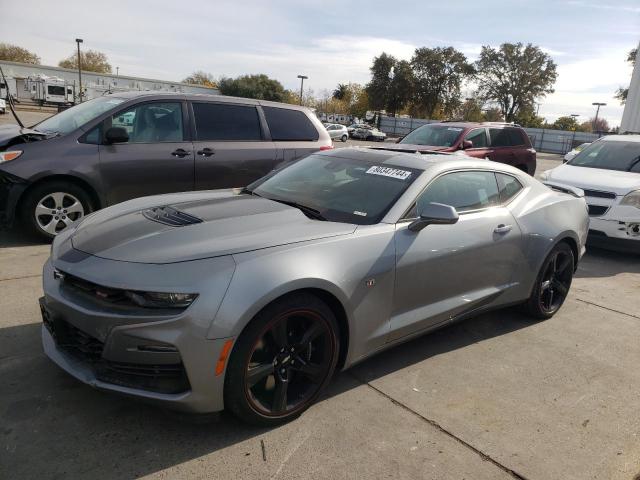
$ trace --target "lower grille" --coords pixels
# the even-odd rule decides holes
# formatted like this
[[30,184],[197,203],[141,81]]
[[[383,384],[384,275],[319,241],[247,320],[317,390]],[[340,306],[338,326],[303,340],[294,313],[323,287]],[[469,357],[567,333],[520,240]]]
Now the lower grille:
[[588,205],[588,212],[590,216],[602,216],[609,210],[610,206],[593,205]]
[[102,358],[104,344],[98,340],[62,319],[52,317],[46,308],[41,307],[44,325],[51,333],[58,347],[75,358],[88,365],[94,372],[97,378],[106,383],[137,389],[170,394],[180,393],[190,390],[190,385],[186,372],[182,363],[172,364],[141,364],[114,362]]
[[610,199],[614,199],[616,198],[616,194],[614,192],[610,192],[594,190],[584,189],[585,196],[588,197],[605,198]]

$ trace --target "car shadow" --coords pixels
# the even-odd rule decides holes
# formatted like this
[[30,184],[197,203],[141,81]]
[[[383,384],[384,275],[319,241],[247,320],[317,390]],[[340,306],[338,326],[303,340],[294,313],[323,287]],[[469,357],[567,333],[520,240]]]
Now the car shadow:
[[574,276],[578,278],[609,277],[624,273],[640,273],[640,255],[636,255],[629,253],[625,253],[593,247],[588,245],[587,251],[579,263],[578,269]]
[[[260,455],[254,445],[270,430],[248,426],[224,412],[216,417],[172,412],[128,398],[97,391],[77,381],[58,368],[44,355],[40,342],[40,323],[0,328],[0,368],[3,380],[0,385],[0,436],[5,446],[0,451],[0,462],[12,478],[48,478],[62,475],[72,478],[89,474],[95,479],[140,477],[195,459],[243,442],[242,456]],[[319,402],[329,401],[333,397],[358,386],[436,356],[529,326],[532,322],[512,308],[457,323],[384,352],[336,376]],[[237,461],[250,461],[241,457]]]
[[15,228],[7,230],[0,230],[0,248],[44,245],[50,242],[28,232]]

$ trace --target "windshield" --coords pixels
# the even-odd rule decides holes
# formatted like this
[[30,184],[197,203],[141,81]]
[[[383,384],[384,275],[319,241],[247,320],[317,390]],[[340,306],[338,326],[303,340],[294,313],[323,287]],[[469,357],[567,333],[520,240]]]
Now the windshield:
[[575,166],[623,171],[628,171],[640,173],[640,142],[622,141],[600,141],[591,144],[584,148],[578,155],[568,162],[568,164]]
[[424,145],[444,147],[451,147],[456,141],[460,135],[464,130],[464,128],[444,125],[440,124],[434,124],[432,125],[425,125],[416,129],[404,137],[399,143],[401,144]]
[[386,164],[377,164],[369,161],[325,155],[313,154],[247,187],[247,191],[273,200],[296,204],[317,211],[318,216],[330,221],[360,224],[377,224],[408,187],[422,172],[422,170]]
[[47,133],[58,133],[62,135],[70,133],[103,113],[124,102],[124,99],[107,96],[96,98],[80,104],[59,113],[33,126],[34,129]]

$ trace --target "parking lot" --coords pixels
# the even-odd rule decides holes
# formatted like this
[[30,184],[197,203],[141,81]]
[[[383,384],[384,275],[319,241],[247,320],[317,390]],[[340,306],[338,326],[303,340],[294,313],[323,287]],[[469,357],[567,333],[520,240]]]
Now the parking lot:
[[[272,430],[249,428],[225,413],[218,417],[196,417],[164,411],[132,400],[95,391],[68,376],[44,356],[40,342],[40,316],[37,300],[41,293],[41,269],[50,247],[17,231],[0,232],[0,402],[0,478],[127,478],[147,476],[157,478],[378,478],[481,479],[512,478],[541,479],[630,479],[640,472],[640,420],[637,413],[640,307],[640,258],[593,249],[586,254],[578,270],[567,302],[558,315],[545,322],[534,323],[514,309],[491,313],[449,327],[386,352],[336,376],[327,394],[298,420]],[[538,172],[559,164],[559,156],[538,154]],[[336,147],[367,143],[351,141]]]

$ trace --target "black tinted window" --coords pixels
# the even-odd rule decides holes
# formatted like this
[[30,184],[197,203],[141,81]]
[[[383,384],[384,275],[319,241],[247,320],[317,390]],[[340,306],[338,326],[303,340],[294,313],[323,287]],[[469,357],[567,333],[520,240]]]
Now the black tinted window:
[[424,204],[433,202],[453,206],[459,212],[481,209],[499,204],[499,194],[495,176],[493,172],[473,171],[451,173],[441,176],[430,184],[418,200],[419,204]]
[[487,147],[488,143],[485,129],[477,129],[473,130],[466,135],[464,139],[466,141],[471,141],[474,145],[470,148],[480,148]]
[[511,146],[511,140],[508,129],[490,128],[491,145],[494,147],[500,147]]
[[193,109],[195,118],[196,134],[196,139],[201,141],[208,140],[259,140],[262,138],[259,118],[258,113],[256,108],[252,106],[246,106],[226,104],[202,103],[193,103]]
[[515,196],[523,187],[518,180],[510,175],[500,173],[496,173],[501,203],[505,203]]
[[511,145],[516,146],[524,145],[525,143],[523,132],[517,129],[511,128],[510,129],[506,129],[509,137],[510,143]]
[[272,139],[276,141],[286,141],[303,140],[312,141],[319,140],[318,132],[304,112],[290,109],[273,107],[263,107],[264,111],[271,135]]

